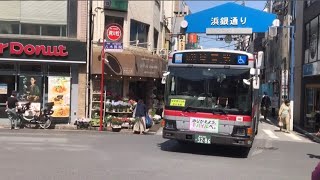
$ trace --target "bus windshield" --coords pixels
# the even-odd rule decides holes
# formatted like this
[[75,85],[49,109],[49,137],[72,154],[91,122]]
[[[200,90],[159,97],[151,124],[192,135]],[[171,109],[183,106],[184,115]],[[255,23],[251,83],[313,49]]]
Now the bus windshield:
[[252,108],[251,99],[252,94],[251,90],[251,86],[244,83],[243,79],[250,79],[250,69],[233,69],[213,68],[191,67],[193,68],[185,67],[170,67],[170,73],[167,79],[166,94],[166,109],[177,110],[186,110],[190,109],[201,112],[214,112],[218,110],[224,113],[242,115],[251,115]]

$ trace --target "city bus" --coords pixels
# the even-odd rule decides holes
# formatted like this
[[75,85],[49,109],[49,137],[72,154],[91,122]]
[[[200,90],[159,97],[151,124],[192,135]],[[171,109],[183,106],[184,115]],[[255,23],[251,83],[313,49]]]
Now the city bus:
[[188,50],[172,52],[169,56],[167,71],[163,75],[162,83],[165,84],[165,100],[164,117],[163,138],[168,139],[174,139],[183,144],[188,143],[215,144],[237,146],[246,150],[250,150],[255,136],[258,132],[259,114],[259,82],[260,67],[262,62],[263,52],[257,53],[257,57],[250,53],[242,51],[218,49],[210,49],[206,50]]

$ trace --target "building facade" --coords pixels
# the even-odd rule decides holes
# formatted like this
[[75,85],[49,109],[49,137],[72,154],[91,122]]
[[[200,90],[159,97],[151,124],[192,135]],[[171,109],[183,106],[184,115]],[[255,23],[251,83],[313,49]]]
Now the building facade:
[[272,114],[275,118],[277,116],[277,112],[280,106],[284,99],[289,99],[290,76],[291,46],[291,28],[289,28],[293,22],[292,14],[294,5],[292,1],[268,1],[266,7],[265,11],[271,13],[277,14],[277,18],[279,21],[279,27],[272,29],[270,28],[268,32],[265,33],[263,38],[260,34],[254,38],[254,42],[261,42],[262,49],[257,48],[264,51],[264,60],[262,76],[261,93],[266,92],[271,97],[272,103]]
[[79,1],[63,0],[61,1],[4,1],[0,2],[0,118],[6,118],[5,107],[5,103],[7,98],[13,90],[19,91],[19,101],[28,101],[32,102],[32,109],[31,114],[40,109],[48,102],[55,102],[53,118],[53,123],[68,123],[75,120],[77,117],[85,115],[85,98],[81,98],[86,95],[86,65],[87,60],[86,49],[88,1]]
[[[92,35],[90,71],[90,97],[90,108],[89,117],[94,118],[96,110],[100,108],[100,92],[101,74],[105,75],[105,82],[104,91],[108,97],[119,100],[125,98],[137,100],[140,99],[144,100],[148,107],[152,107],[153,99],[162,94],[161,88],[163,88],[160,84],[163,71],[165,70],[166,64],[165,59],[169,50],[170,39],[168,37],[170,29],[165,13],[165,6],[171,7],[169,3],[157,0],[153,1],[92,1]],[[117,28],[119,33],[114,33],[115,36],[119,35],[119,38],[112,39],[109,31],[113,28]],[[105,51],[105,59],[102,61],[102,55]],[[103,51],[103,42],[107,48]],[[102,73],[102,64],[106,69]]]
[[311,132],[315,132],[319,130],[320,119],[316,115],[320,113],[320,65],[318,65],[320,61],[320,47],[319,38],[320,30],[319,26],[320,12],[320,1],[312,1],[296,1],[296,16],[295,20],[296,22],[295,45],[295,73],[294,86],[295,92],[294,121],[295,124]]

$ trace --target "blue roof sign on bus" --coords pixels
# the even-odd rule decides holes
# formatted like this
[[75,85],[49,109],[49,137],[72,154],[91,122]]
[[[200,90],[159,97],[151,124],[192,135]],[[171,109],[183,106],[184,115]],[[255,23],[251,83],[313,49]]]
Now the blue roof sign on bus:
[[[233,28],[236,29],[235,34],[242,30],[246,29],[250,29],[253,33],[266,32],[276,18],[276,15],[255,9],[247,7],[234,3],[227,3],[205,10],[192,14],[186,16],[185,19],[188,23],[188,25],[186,29],[186,33],[208,33],[208,28],[218,34],[222,34]],[[218,30],[221,29],[221,32]]]

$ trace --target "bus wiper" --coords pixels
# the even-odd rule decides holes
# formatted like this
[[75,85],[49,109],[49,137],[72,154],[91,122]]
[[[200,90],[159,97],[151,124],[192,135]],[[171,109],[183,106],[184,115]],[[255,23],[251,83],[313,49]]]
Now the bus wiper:
[[197,112],[197,109],[193,107],[189,106],[188,106],[184,108],[183,111],[184,112],[188,111],[189,112]]
[[227,114],[226,111],[220,108],[216,108],[212,110],[212,113],[215,114],[222,114],[226,115]]

